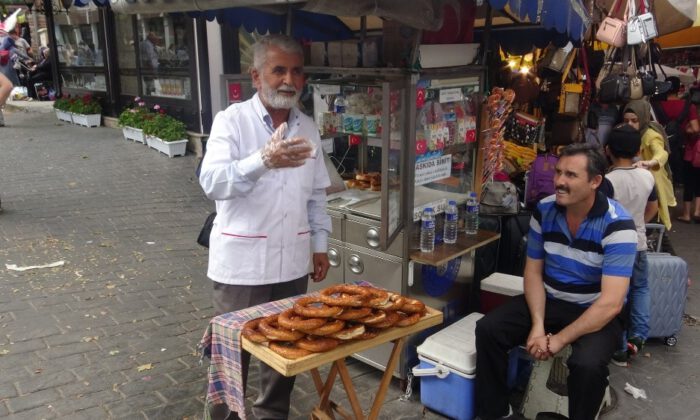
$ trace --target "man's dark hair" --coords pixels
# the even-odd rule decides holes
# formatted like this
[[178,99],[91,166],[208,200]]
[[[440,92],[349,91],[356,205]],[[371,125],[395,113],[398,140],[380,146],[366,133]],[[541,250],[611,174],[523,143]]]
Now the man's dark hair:
[[680,78],[676,76],[670,76],[665,79],[666,81],[671,83],[671,88],[668,93],[676,94],[680,91],[681,82]]
[[640,149],[641,145],[641,136],[640,132],[629,124],[620,124],[612,129],[607,139],[606,146],[611,154],[616,158],[632,159],[636,156]]
[[566,156],[585,155],[587,158],[587,171],[590,180],[598,175],[604,176],[608,166],[607,161],[600,148],[594,145],[585,143],[574,143],[563,148],[560,153],[560,159]]

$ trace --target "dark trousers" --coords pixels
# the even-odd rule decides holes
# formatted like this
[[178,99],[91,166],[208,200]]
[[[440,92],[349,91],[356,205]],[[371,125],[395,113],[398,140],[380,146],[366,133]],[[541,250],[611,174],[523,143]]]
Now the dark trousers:
[[[482,419],[494,419],[508,414],[507,354],[510,349],[525,343],[531,329],[531,318],[524,295],[519,295],[494,310],[476,323],[476,340],[477,360],[475,386],[477,412]],[[608,381],[608,364],[619,343],[624,326],[623,317],[620,314],[599,331],[582,336],[572,344],[572,354],[567,362],[570,373],[568,379],[569,419],[594,419],[601,404]],[[548,299],[545,308],[545,332],[555,334],[579,317],[586,309],[577,305],[558,300]]]
[[[683,202],[691,202],[695,198],[700,196],[700,169],[693,166],[691,162],[683,160]],[[691,208],[691,212],[695,210]],[[693,216],[692,212],[691,217]]]
[[[216,315],[244,309],[256,305],[306,293],[308,285],[308,276],[306,275],[298,279],[282,283],[256,286],[248,286],[230,285],[213,282],[213,304]],[[290,403],[290,395],[294,387],[295,377],[285,377],[264,363],[260,363],[260,393],[253,406],[253,414],[256,419],[287,419]],[[223,404],[212,408],[211,413],[212,419],[237,419],[236,414],[232,412]],[[250,359],[250,353],[243,351],[241,355],[241,366],[244,390],[246,386]]]

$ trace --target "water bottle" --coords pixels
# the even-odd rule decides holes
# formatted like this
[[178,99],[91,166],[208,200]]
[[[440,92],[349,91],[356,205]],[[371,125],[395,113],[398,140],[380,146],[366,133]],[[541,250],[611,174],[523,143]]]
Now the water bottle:
[[428,207],[423,210],[421,218],[420,245],[421,252],[430,253],[434,251],[435,241],[435,217],[432,208]]
[[471,235],[476,234],[478,229],[479,209],[479,203],[475,192],[470,192],[466,202],[465,223],[465,233]]
[[444,225],[443,242],[447,244],[452,244],[456,243],[457,237],[458,222],[459,216],[458,209],[455,201],[450,200],[445,210],[445,218]]
[[341,95],[339,95],[335,98],[334,103],[334,112],[337,114],[341,114],[345,113],[345,109],[346,105],[344,97]]

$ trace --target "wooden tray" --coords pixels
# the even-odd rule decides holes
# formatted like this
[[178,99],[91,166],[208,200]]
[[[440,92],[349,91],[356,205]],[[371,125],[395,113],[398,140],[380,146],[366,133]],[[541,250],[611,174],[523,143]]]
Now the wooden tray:
[[266,346],[252,342],[242,336],[242,348],[282,374],[289,377],[309,370],[379,345],[395,339],[413,334],[443,322],[443,316],[442,312],[426,306],[427,313],[414,325],[407,327],[394,327],[385,330],[373,339],[357,341],[352,341],[340,345],[331,351],[320,353],[315,353],[305,357],[293,360],[284,358],[271,350]]

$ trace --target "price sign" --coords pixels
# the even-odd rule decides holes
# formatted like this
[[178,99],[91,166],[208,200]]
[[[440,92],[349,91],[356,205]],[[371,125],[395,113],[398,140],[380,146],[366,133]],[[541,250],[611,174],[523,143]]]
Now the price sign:
[[415,164],[415,185],[417,186],[449,177],[451,174],[451,166],[452,162],[450,153],[450,155],[439,156],[434,158],[420,161]]

